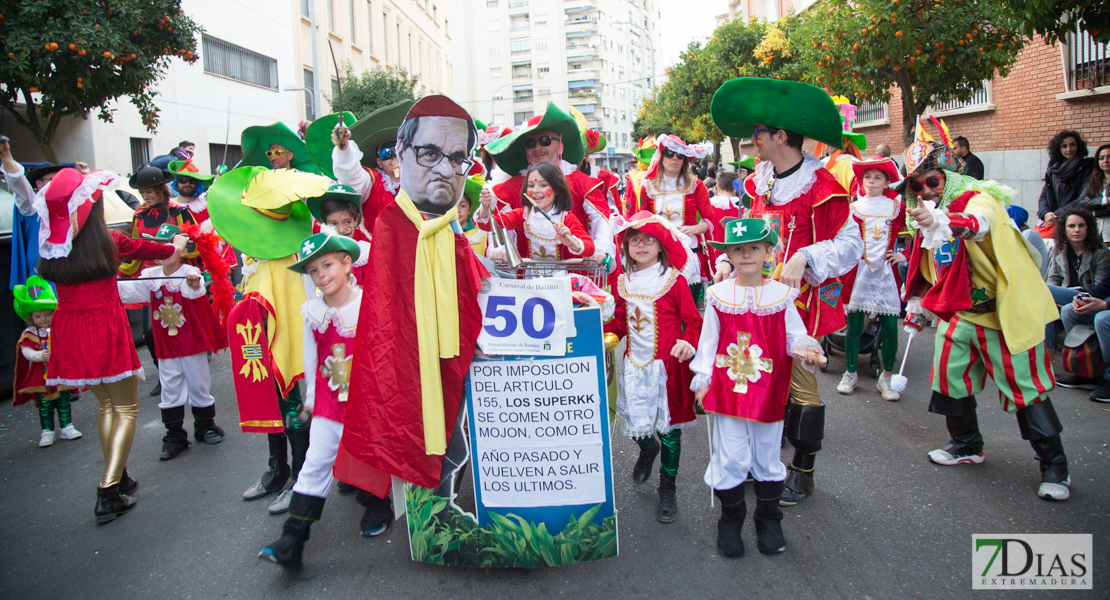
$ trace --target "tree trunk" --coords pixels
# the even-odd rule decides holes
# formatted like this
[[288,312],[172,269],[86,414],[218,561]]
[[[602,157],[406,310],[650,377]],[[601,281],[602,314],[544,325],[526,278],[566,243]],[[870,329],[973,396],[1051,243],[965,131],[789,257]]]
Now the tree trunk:
[[896,77],[896,81],[901,92],[903,135],[903,141],[906,147],[912,144],[915,138],[916,132],[916,126],[919,114],[915,100],[913,87],[908,74],[904,69],[895,73]]
[[739,145],[740,147],[739,141],[737,138],[730,136],[728,138],[731,148],[732,146],[734,160],[740,161]]
[[715,161],[718,165],[718,169],[721,165],[722,156],[721,153],[721,144],[719,140],[714,140],[713,143],[714,163]]
[[43,154],[44,160],[52,163],[56,165],[60,164],[58,157],[53,147],[52,142],[54,140],[46,140],[44,139],[40,140],[38,135],[36,135],[36,140],[40,149]]

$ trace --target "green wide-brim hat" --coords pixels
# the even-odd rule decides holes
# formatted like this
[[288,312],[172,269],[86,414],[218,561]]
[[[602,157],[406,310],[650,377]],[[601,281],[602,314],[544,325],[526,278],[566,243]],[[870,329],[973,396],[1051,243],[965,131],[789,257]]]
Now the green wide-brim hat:
[[289,203],[286,211],[268,211],[274,216],[268,216],[242,203],[243,191],[254,176],[269,169],[257,166],[236,167],[216,180],[207,193],[209,215],[213,225],[219,235],[234,248],[253,258],[267,260],[283,258],[296,253],[302,241],[312,233],[312,219],[305,203],[300,201]]
[[243,157],[236,167],[255,166],[270,168],[270,162],[265,154],[272,144],[278,144],[294,152],[290,166],[294,169],[315,174],[322,174],[309,153],[305,142],[291,129],[284,123],[280,121],[268,126],[254,126],[244,129],[241,136],[241,141]]
[[[331,179],[336,179],[333,171],[332,158],[332,149],[334,145],[331,139],[331,134],[339,119],[339,113],[333,113],[321,117],[313,121],[307,128],[305,138],[305,144],[311,157],[321,173]],[[348,111],[344,111],[343,116],[345,126],[350,129],[356,121],[355,115]]]
[[743,155],[738,161],[731,161],[727,163],[735,167],[745,169],[749,171],[754,171],[755,165],[755,158],[747,155]]
[[746,219],[735,219],[725,225],[725,238],[724,242],[708,241],[709,246],[721,251],[726,251],[728,247],[743,244],[765,241],[776,247],[779,240],[778,236],[766,220],[757,218],[748,218]]
[[170,243],[175,235],[181,234],[181,228],[169,223],[164,223],[159,228],[154,235],[147,233],[143,233],[142,237],[147,240],[165,243]]
[[561,134],[563,146],[562,159],[572,164],[579,164],[585,156],[585,148],[579,126],[572,117],[551,102],[547,107],[542,118],[534,125],[527,126],[513,132],[487,145],[486,149],[492,156],[502,170],[513,176],[528,168],[524,145],[527,134],[534,131],[551,131]]
[[866,150],[867,146],[867,140],[865,134],[860,133],[844,131],[842,135],[846,138],[861,151]]
[[362,217],[361,208],[362,196],[351,187],[343,184],[336,183],[331,185],[323,195],[304,199],[306,204],[312,217],[319,223],[325,223],[324,215],[321,214],[321,207],[324,201],[331,199],[337,199],[346,201],[353,205],[360,222]]
[[356,142],[363,154],[362,164],[373,169],[377,166],[377,157],[378,147],[382,144],[396,139],[398,130],[415,101],[411,100],[405,100],[381,108],[367,115],[350,126],[352,140]]
[[633,153],[636,157],[637,161],[641,163],[649,164],[657,149],[657,148],[653,146],[651,147],[647,147],[634,149]]
[[185,177],[193,179],[203,183],[208,184],[214,179],[214,175],[210,174],[204,174],[197,171],[180,170],[188,166],[196,169],[195,163],[190,160],[188,161],[172,161],[167,165],[167,169],[176,177]]
[[480,192],[486,182],[480,175],[473,175],[466,178],[464,185],[464,194],[470,201],[473,213],[473,208],[480,202]]
[[296,262],[286,267],[291,270],[305,275],[307,263],[318,257],[328,253],[339,252],[348,254],[353,262],[359,260],[361,249],[355,240],[338,235],[332,232],[324,231],[313,234],[302,241],[296,246],[301,258]]
[[582,131],[583,143],[585,147],[584,151],[584,155],[587,155],[604,151],[607,146],[607,138],[601,132],[597,132],[598,137],[598,141],[596,146],[589,145],[587,138],[589,132],[595,130],[587,129],[586,131]]
[[820,88],[806,83],[758,77],[742,77],[729,80],[716,91],[711,102],[711,115],[716,126],[726,135],[738,138],[751,138],[756,123],[794,132],[836,148],[843,148],[843,132],[840,114],[829,94]]
[[20,319],[25,321],[34,312],[44,310],[56,310],[58,303],[53,288],[39,276],[31,275],[24,284],[18,285],[13,289],[13,306]]

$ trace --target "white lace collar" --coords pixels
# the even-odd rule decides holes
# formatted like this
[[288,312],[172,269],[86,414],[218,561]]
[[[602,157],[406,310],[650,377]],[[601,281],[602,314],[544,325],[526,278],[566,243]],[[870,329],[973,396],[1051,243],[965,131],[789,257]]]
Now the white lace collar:
[[373,169],[378,173],[382,180],[383,186],[390,194],[396,196],[400,185],[400,180],[394,183],[387,173],[378,168]]
[[[816,172],[824,167],[822,162],[811,154],[804,152],[802,163],[798,170],[786,177],[775,179],[772,199],[772,203],[777,206],[785,205],[808,191],[816,180]],[[755,186],[757,195],[761,196],[767,192],[774,174],[774,165],[769,161],[765,161],[758,164],[755,171]]]
[[303,304],[301,312],[305,322],[314,332],[323,333],[333,324],[340,337],[351,338],[355,336],[361,302],[362,290],[356,287],[352,287],[352,297],[346,305],[338,308],[327,305],[322,296],[311,299]]
[[736,204],[733,202],[739,197],[727,196],[714,196],[710,198],[711,205],[718,209],[726,210],[736,208]]
[[196,213],[203,212],[207,207],[206,193],[202,193],[202,194],[187,200],[182,196],[178,196],[177,201],[185,206],[189,207],[189,210]]
[[799,294],[799,290],[773,280],[766,280],[763,286],[756,288],[735,285],[734,280],[727,280],[710,287],[707,296],[707,302],[715,307],[718,311],[730,314],[744,314],[749,312],[762,316],[783,312]]
[[630,297],[655,300],[665,294],[673,285],[679,273],[674,269],[669,267],[661,271],[656,264],[644,270],[624,273],[620,279],[620,293],[626,300]]

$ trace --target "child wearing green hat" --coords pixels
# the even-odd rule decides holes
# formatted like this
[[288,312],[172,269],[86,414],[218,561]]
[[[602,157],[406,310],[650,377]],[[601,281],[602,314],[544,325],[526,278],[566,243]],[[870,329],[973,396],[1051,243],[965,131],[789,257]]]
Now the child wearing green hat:
[[780,504],[787,472],[780,458],[784,416],[795,357],[800,358],[809,371],[822,359],[819,342],[808,334],[795,303],[800,291],[763,276],[763,269],[779,240],[770,223],[761,219],[738,219],[727,224],[724,242],[712,241],[708,244],[725,253],[737,276],[712,286],[706,292],[706,307],[696,356],[690,366],[695,375],[691,388],[710,418],[710,463],[703,479],[722,503],[722,514],[718,522],[717,552],[727,557],[740,557],[745,553],[741,533],[746,514],[745,483],[751,473],[757,503],[754,517],[760,553],[773,554],[785,551]]
[[315,221],[313,228],[315,233],[319,233],[326,226],[334,229],[338,235],[352,240],[359,246],[359,253],[352,264],[351,275],[360,287],[364,279],[365,267],[368,261],[371,243],[362,226],[361,196],[351,187],[343,184],[332,183],[323,195],[306,199],[305,201]]
[[75,428],[71,421],[70,394],[71,386],[46,386],[46,365],[50,357],[50,325],[57,302],[52,288],[39,275],[29,277],[25,285],[18,285],[13,291],[15,312],[27,325],[17,343],[15,396],[12,406],[18,406],[33,399],[38,409],[42,431],[38,447],[49,447],[55,442],[54,411],[58,412],[58,424],[61,428],[60,437],[66,440],[81,439],[82,433]]
[[[362,293],[360,287],[348,285],[352,264],[360,255],[359,245],[327,225],[301,243],[300,259],[286,268],[310,277],[320,294],[304,303],[301,313],[304,323],[303,361],[306,387],[303,410],[311,416],[309,450],[294,486],[281,538],[262,549],[258,556],[292,571],[299,568],[305,542],[309,537],[311,525],[320,518],[325,501],[334,480],[333,469],[344,428],[344,421]],[[358,499],[366,508],[360,527],[363,536],[370,537],[383,534],[393,517],[388,493],[384,498],[359,490]]]

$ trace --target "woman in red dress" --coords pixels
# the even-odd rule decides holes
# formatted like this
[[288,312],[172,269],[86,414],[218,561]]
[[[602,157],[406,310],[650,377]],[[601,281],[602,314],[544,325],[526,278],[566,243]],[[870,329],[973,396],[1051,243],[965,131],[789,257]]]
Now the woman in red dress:
[[103,203],[99,202],[103,192],[116,186],[120,176],[106,171],[96,171],[83,177],[75,170],[67,168],[60,171],[34,198],[34,207],[40,218],[39,275],[56,285],[58,300],[50,342],[52,354],[47,370],[47,385],[90,386],[99,402],[98,430],[105,459],[105,468],[98,488],[95,515],[98,523],[106,523],[134,507],[136,500],[127,495],[138,486],[125,472],[126,462],[133,439],[138,406],[137,379],[143,371],[133,343],[130,325],[122,307],[115,280],[120,260],[156,260],[166,258],[185,245],[186,238],[177,236],[172,245],[132,240],[117,231],[109,231],[105,223]]

